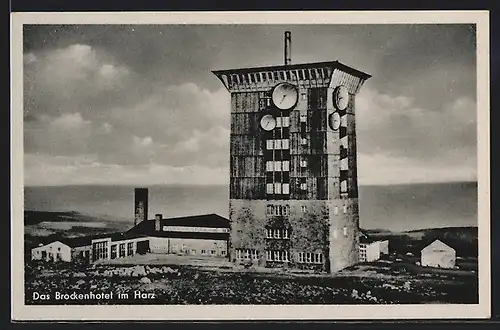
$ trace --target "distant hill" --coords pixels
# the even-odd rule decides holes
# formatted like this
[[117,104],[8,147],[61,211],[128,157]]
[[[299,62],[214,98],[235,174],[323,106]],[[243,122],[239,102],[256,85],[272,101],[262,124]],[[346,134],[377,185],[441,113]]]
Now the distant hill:
[[25,231],[24,240],[25,246],[29,249],[41,243],[46,243],[64,238],[96,235],[100,234],[126,230],[130,227],[125,223],[117,221],[108,217],[99,217],[83,214],[73,211],[56,212],[46,211],[32,211],[28,210],[24,212],[24,225]]
[[24,225],[33,225],[38,224],[42,222],[84,222],[103,222],[116,223],[116,219],[104,216],[96,216],[84,214],[74,211],[42,211],[24,210]]

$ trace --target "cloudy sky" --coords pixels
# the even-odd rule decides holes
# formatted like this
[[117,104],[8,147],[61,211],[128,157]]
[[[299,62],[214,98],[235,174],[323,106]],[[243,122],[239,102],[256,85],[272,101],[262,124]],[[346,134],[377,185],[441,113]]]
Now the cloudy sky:
[[228,180],[229,110],[229,94],[211,70],[283,64],[283,34],[286,29],[292,31],[292,63],[338,60],[372,75],[358,96],[357,105],[359,184],[390,184],[395,183],[476,180],[476,54],[474,29],[465,25],[267,25],[174,26],[170,25],[24,26],[24,137],[25,185],[198,183],[225,184]]

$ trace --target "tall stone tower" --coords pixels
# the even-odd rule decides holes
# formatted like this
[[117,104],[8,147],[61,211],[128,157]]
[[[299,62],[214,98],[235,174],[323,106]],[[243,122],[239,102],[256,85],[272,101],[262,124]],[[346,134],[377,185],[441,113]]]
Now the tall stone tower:
[[285,65],[213,71],[231,94],[230,177],[230,258],[235,262],[251,262],[268,267],[286,267],[334,272],[358,262],[359,224],[355,116],[355,97],[369,75],[336,61],[299,64],[291,64],[290,47],[290,33],[285,32]]

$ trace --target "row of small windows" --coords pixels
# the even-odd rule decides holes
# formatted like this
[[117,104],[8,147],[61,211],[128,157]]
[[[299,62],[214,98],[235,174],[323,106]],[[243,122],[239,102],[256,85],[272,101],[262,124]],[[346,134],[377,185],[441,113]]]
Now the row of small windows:
[[[286,204],[268,204],[266,208],[266,215],[271,216],[288,216],[290,213],[290,205]],[[334,206],[333,211],[334,215],[338,215],[339,213],[339,206]],[[307,212],[307,205],[301,205],[301,210],[303,213]],[[344,214],[346,214],[348,210],[348,209],[347,205],[343,205],[342,208]]]
[[290,149],[290,146],[289,139],[268,139],[266,142],[266,146],[267,150],[286,150]]
[[266,72],[249,73],[241,74],[231,74],[229,78],[232,84],[258,83],[267,81],[288,80],[305,80],[322,78],[323,79],[327,79],[329,76],[327,68],[313,68],[309,69],[303,69],[282,71]]
[[201,252],[202,255],[206,255],[211,254],[209,255],[214,255],[216,254],[216,250],[210,250],[210,251],[202,249]]
[[290,206],[288,205],[278,205],[268,204],[266,210],[266,215],[271,216],[288,216],[290,213]]
[[259,258],[259,251],[254,249],[236,249],[235,252],[235,258],[239,260],[258,260]]
[[287,250],[267,250],[266,253],[266,260],[268,261],[287,262],[289,261],[289,254]]
[[[134,244],[133,242],[129,242],[126,246],[125,243],[123,243],[119,244],[118,251],[118,256],[117,253],[117,245],[112,245],[111,248],[111,259],[120,258],[134,255]],[[127,251],[125,251],[125,247],[127,247]]]
[[267,183],[266,186],[266,193],[269,194],[286,194],[284,195],[290,194],[290,190],[289,183],[282,183],[278,182],[276,183]]
[[266,231],[267,233],[266,237],[268,238],[275,239],[288,239],[289,237],[288,233],[288,229],[284,228],[285,229],[269,229],[269,227]]
[[323,260],[323,258],[322,253],[298,252],[298,263],[307,263],[318,264],[322,264]]
[[270,172],[275,171],[285,171],[285,172],[289,171],[289,161],[266,161],[266,171]]
[[290,121],[288,116],[284,117],[276,117],[276,127],[278,128],[285,127],[289,127],[290,125]]
[[[289,139],[276,139],[274,140],[270,139],[266,141],[266,149],[269,150],[286,150],[290,149],[290,144]],[[301,145],[307,145],[308,141],[307,137],[301,137],[300,141]],[[347,158],[341,159],[341,164],[343,168],[347,169]],[[345,163],[342,162],[344,159]]]
[[[314,264],[323,264],[323,257],[322,253],[298,252],[297,255],[297,263]],[[285,250],[266,250],[266,261],[283,262],[289,262],[290,258],[289,251]],[[241,260],[259,260],[259,252],[254,249],[236,249],[236,259]]]

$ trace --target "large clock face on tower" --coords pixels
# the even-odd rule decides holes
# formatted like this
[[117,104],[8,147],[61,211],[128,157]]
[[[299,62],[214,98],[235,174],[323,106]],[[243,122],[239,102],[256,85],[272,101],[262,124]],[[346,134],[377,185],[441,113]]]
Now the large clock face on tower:
[[266,114],[261,118],[260,123],[261,128],[265,130],[265,131],[269,131],[273,130],[276,126],[276,119],[270,114]]
[[349,99],[349,95],[348,90],[345,86],[341,85],[337,87],[336,87],[334,91],[333,92],[333,104],[335,108],[341,111],[345,110],[347,108]]
[[293,85],[288,83],[280,83],[273,89],[272,94],[272,101],[274,105],[279,109],[284,110],[288,110],[294,107],[298,100],[298,92],[297,88]]

